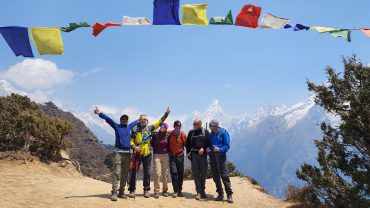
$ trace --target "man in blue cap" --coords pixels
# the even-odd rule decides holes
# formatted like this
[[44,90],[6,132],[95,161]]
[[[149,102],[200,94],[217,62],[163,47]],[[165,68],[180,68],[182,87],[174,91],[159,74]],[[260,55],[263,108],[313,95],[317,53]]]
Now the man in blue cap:
[[229,203],[233,203],[231,184],[229,174],[228,168],[228,164],[226,154],[230,148],[230,138],[228,132],[223,128],[219,127],[219,120],[212,120],[209,125],[211,130],[210,137],[210,165],[213,179],[215,183],[217,190],[218,195],[216,201],[224,201],[224,193],[221,181],[221,178],[224,185],[227,196],[227,200]]
[[112,192],[111,201],[117,201],[117,195],[118,181],[120,181],[120,185],[119,190],[118,197],[123,198],[128,198],[124,195],[124,191],[128,175],[130,162],[130,138],[131,140],[130,132],[132,128],[138,124],[139,120],[136,120],[128,124],[129,117],[126,115],[122,115],[120,118],[120,125],[114,121],[109,117],[103,113],[96,107],[95,111],[94,109],[95,114],[98,114],[100,118],[104,119],[114,130],[116,139],[115,140],[115,146],[113,158],[112,163],[113,163],[112,186]]

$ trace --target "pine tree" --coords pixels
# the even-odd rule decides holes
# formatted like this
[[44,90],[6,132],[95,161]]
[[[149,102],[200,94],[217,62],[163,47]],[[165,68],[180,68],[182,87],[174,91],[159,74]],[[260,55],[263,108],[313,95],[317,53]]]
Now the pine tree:
[[370,75],[370,67],[365,65],[354,55],[343,59],[344,69],[343,73],[336,73],[333,68],[327,66],[326,71],[328,78],[328,83],[317,85],[307,80],[308,89],[316,94],[315,101],[327,111],[339,117],[341,122],[335,125],[322,122],[321,128],[324,135],[322,140],[314,140],[318,149],[318,159],[319,167],[314,166],[304,163],[297,172],[297,177],[307,183],[312,189],[316,197],[325,205],[331,207],[370,207],[370,189],[369,185],[370,181]]

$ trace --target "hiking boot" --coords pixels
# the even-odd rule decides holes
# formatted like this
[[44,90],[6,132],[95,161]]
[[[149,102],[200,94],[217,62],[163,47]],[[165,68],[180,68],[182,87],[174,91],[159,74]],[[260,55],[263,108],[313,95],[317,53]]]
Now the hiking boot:
[[158,199],[159,197],[159,193],[157,192],[154,193],[154,198]]
[[131,198],[135,198],[135,192],[133,191],[131,191],[128,196]]
[[176,192],[174,193],[173,193],[172,197],[175,198],[179,197],[178,196],[178,193]]
[[183,193],[181,191],[178,193],[178,197],[184,197]]
[[207,199],[208,197],[204,191],[201,195],[202,200],[203,199]]
[[200,200],[201,198],[201,194],[199,193],[197,193],[195,198],[196,200]]
[[231,194],[227,196],[227,199],[228,203],[234,203],[233,199]]
[[111,197],[111,201],[117,201],[117,193],[112,193]]
[[124,193],[124,191],[119,191],[118,196],[119,198],[126,199],[127,197]]
[[144,197],[146,198],[150,198],[150,195],[148,191],[144,191]]
[[215,201],[223,201],[224,199],[224,195],[220,194],[215,198]]
[[163,191],[163,195],[164,197],[168,197],[168,192],[167,191]]

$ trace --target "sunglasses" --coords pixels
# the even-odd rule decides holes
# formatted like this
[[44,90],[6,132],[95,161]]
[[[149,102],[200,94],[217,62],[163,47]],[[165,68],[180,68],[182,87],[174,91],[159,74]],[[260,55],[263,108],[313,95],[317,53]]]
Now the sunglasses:
[[209,125],[210,128],[215,128],[219,126],[213,125]]
[[193,123],[194,126],[198,126],[200,124],[198,123]]
[[122,118],[124,119],[120,119],[123,121],[128,121],[128,119]]

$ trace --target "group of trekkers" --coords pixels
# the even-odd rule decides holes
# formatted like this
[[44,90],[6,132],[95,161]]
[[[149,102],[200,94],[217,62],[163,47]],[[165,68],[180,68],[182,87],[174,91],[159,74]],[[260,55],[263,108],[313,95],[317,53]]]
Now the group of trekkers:
[[[186,156],[191,162],[191,167],[196,189],[196,200],[200,200],[209,198],[205,192],[205,186],[208,164],[207,155],[209,155],[211,172],[218,196],[214,199],[217,201],[224,201],[224,192],[221,181],[222,180],[227,196],[227,202],[233,203],[232,192],[228,169],[226,154],[230,147],[230,139],[229,135],[225,129],[219,127],[219,121],[213,119],[209,125],[211,132],[204,128],[200,119],[193,120],[193,129],[189,131],[188,136],[181,130],[182,124],[179,120],[174,122],[173,131],[168,131],[169,126],[164,122],[170,113],[169,107],[163,116],[157,121],[150,125],[148,123],[148,119],[146,115],[140,115],[139,119],[129,123],[129,118],[126,114],[121,116],[119,125],[96,107],[94,112],[107,122],[115,130],[115,146],[113,158],[112,189],[111,201],[117,201],[117,198],[127,198],[124,192],[129,173],[130,171],[129,188],[129,193],[128,197],[135,198],[136,182],[137,174],[141,163],[143,168],[143,186],[145,198],[150,198],[150,173],[153,151],[154,189],[154,198],[158,199],[160,195],[160,180],[162,177],[162,195],[168,198],[168,172],[170,171],[172,181],[173,191],[172,197],[175,198],[184,196],[182,192],[184,173],[184,157],[186,149]],[[159,132],[155,130],[159,128]]]

